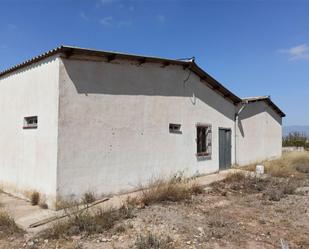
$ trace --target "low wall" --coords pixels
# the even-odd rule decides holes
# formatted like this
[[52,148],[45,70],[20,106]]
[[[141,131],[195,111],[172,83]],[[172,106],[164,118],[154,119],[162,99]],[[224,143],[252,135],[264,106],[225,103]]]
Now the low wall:
[[290,147],[282,147],[282,152],[304,152],[304,147],[288,146]]

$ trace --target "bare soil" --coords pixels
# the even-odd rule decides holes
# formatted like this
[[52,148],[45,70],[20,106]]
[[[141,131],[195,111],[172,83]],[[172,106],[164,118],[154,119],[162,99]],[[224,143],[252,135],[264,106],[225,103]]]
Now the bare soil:
[[[104,248],[108,249],[137,248],[137,237],[148,233],[153,234],[160,240],[168,237],[170,242],[163,248],[236,248],[281,248],[281,243],[287,243],[292,248],[309,248],[309,193],[304,187],[309,187],[309,175],[307,174],[302,177],[279,178],[275,177],[270,177],[264,180],[258,180],[254,178],[250,180],[239,179],[225,180],[214,184],[206,188],[204,193],[197,195],[193,195],[191,199],[177,202],[166,202],[133,209],[133,218],[119,221],[111,230],[98,234],[90,235],[82,234],[62,239],[47,240],[41,237],[31,238],[26,234],[10,234],[4,237],[0,237],[0,248],[32,248],[73,248],[80,249],[85,248],[94,249]],[[293,184],[293,189],[286,188],[287,184]]]

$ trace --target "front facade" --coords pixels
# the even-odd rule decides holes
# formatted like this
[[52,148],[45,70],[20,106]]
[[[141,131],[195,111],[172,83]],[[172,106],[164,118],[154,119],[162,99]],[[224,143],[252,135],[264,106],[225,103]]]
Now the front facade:
[[[0,126],[4,135],[0,137],[0,178],[1,188],[8,192],[25,196],[34,191],[40,192],[51,208],[59,198],[79,198],[86,192],[91,191],[98,195],[126,192],[137,188],[154,177],[164,177],[181,172],[189,176],[213,172],[228,168],[235,163],[240,165],[270,158],[279,157],[281,153],[281,121],[284,114],[274,108],[274,104],[267,99],[241,100],[200,68],[192,61],[177,61],[158,58],[119,54],[68,47],[61,47],[0,74],[0,110],[4,117],[0,122]],[[264,124],[256,126],[256,122]],[[247,153],[249,145],[251,152]]]

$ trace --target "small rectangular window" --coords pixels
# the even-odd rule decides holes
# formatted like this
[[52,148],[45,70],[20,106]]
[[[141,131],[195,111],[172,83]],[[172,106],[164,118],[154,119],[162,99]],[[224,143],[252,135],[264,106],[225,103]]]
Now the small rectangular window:
[[172,133],[181,133],[181,125],[179,124],[170,123],[169,126],[169,132]]
[[197,156],[211,156],[212,137],[211,125],[203,125],[199,124],[196,126],[197,132],[197,136],[196,140],[197,144]]
[[24,117],[24,124],[23,128],[25,129],[32,128],[37,128],[38,126],[38,117],[36,116],[32,116],[28,117]]

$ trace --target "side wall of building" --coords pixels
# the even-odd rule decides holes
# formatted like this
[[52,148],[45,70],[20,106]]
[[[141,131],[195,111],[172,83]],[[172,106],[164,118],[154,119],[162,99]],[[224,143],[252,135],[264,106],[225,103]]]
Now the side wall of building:
[[257,162],[268,159],[274,159],[280,157],[282,152],[282,119],[268,104],[263,101],[259,101],[257,102],[249,103],[240,114],[237,125],[236,154],[236,163],[240,165],[244,165]]
[[[63,59],[60,66],[60,82],[58,170],[58,195],[64,197],[78,197],[88,190],[100,194],[105,194],[121,192],[136,188],[141,184],[145,184],[154,177],[165,177],[178,172],[182,172],[191,175],[218,171],[218,131],[219,127],[232,129],[232,164],[234,160],[234,122],[235,106],[226,99],[202,83],[199,78],[192,72],[179,66],[171,65],[164,67],[160,64],[146,63],[140,65],[136,62],[115,60],[110,62]],[[196,129],[196,123],[212,124],[212,157],[205,159],[197,158]],[[175,134],[169,132],[169,123],[181,124],[181,133]]]
[[[59,90],[58,86],[59,78],[59,59],[55,57],[51,57],[40,62],[14,72],[0,78],[0,114],[1,112],[0,127],[1,132],[0,141],[0,188],[8,192],[22,196],[29,197],[32,191],[37,191],[43,194],[42,197],[46,196],[48,204],[52,205],[56,195],[56,175],[57,159],[58,103]],[[38,129],[23,129],[24,123],[24,117],[38,116]]]

